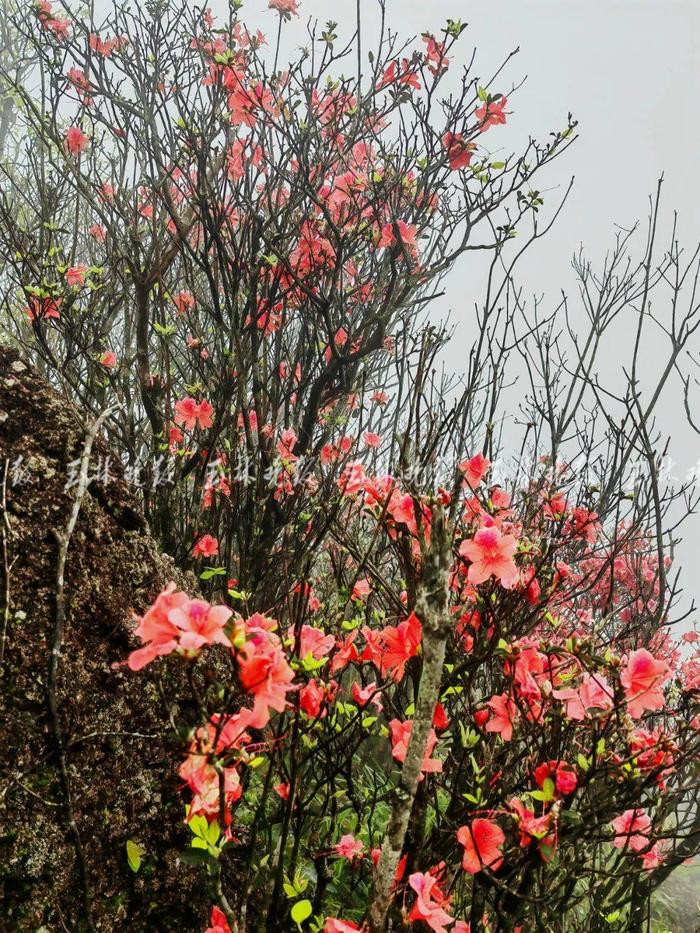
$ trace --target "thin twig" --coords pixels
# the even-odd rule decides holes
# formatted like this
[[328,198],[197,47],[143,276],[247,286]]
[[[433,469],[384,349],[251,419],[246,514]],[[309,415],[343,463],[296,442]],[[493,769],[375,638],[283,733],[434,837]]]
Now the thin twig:
[[65,801],[66,819],[74,844],[82,886],[85,918],[90,932],[96,929],[92,916],[91,899],[86,857],[74,813],[70,781],[67,768],[66,749],[61,731],[57,697],[57,683],[59,663],[64,637],[66,618],[65,589],[65,569],[69,545],[77,522],[82,502],[90,482],[89,463],[93,445],[101,425],[116,410],[112,407],[105,410],[94,422],[88,431],[83,447],[77,486],[70,515],[65,529],[62,533],[55,529],[53,533],[58,545],[56,580],[56,609],[47,688],[47,696],[52,728],[58,759],[58,767]]
[[16,558],[11,562],[9,561],[8,542],[12,534],[12,530],[7,510],[6,490],[9,467],[9,458],[6,459],[2,484],[1,502],[2,514],[2,524],[0,528],[2,540],[2,549],[4,580],[4,601],[2,631],[0,638],[0,668],[3,664],[10,613],[11,593],[11,570]]

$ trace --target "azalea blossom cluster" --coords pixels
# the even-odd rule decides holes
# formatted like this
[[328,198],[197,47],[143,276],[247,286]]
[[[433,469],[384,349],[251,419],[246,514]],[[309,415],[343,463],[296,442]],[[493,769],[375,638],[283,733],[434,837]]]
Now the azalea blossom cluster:
[[[595,557],[604,532],[595,514],[546,491],[528,527],[519,522],[510,495],[486,485],[490,463],[480,454],[459,464],[461,522],[456,526],[451,576],[454,660],[444,671],[441,694],[424,749],[420,780],[452,780],[470,802],[460,807],[462,821],[453,831],[461,870],[466,877],[498,876],[536,851],[543,865],[553,864],[579,837],[578,823],[572,821],[591,795],[609,794],[611,805],[620,789],[635,794],[639,805],[612,812],[600,830],[616,850],[649,871],[664,863],[663,827],[653,819],[654,800],[674,773],[679,751],[671,720],[652,718],[666,709],[666,691],[672,678],[689,699],[698,693],[699,657],[679,663],[679,653],[664,642],[657,657],[645,647],[614,651],[596,643],[590,619],[573,612],[567,587]],[[259,615],[233,621],[230,608],[205,609],[170,586],[140,623],[136,634],[151,642],[129,656],[132,669],[170,650],[185,654],[216,642],[226,645],[237,660],[241,708],[228,715],[214,714],[205,728],[199,727],[180,773],[191,795],[187,813],[221,821],[235,846],[237,816],[247,804],[239,773],[255,754],[269,754],[270,782],[283,802],[304,795],[283,770],[269,730],[272,713],[291,718],[308,738],[339,728],[348,715],[359,733],[385,734],[394,762],[405,762],[412,730],[411,715],[394,716],[411,668],[421,660],[422,622],[414,610],[395,623],[353,625],[347,634],[324,621],[324,605],[309,587],[296,587],[309,613],[319,622],[281,631],[278,623]],[[431,537],[430,500],[419,503],[390,476],[373,477],[358,460],[346,464],[336,482],[361,524],[371,518],[395,544],[404,539],[415,554],[419,540]],[[443,862],[405,877],[406,857],[396,875],[396,891],[411,904],[407,920],[424,922],[436,932],[470,929],[464,899],[445,893],[444,885],[456,865]],[[500,692],[468,698],[469,743],[478,781],[465,784],[453,765],[456,743],[454,716],[463,718],[464,681],[454,674],[465,659],[488,646],[492,683],[501,683]],[[554,573],[533,563],[540,536],[556,513],[569,561],[566,574],[556,560]],[[350,872],[362,872],[372,835],[370,827],[360,822],[360,834],[345,833],[331,848]],[[498,605],[513,595],[536,616],[531,635],[506,642]],[[562,728],[570,731],[567,759],[538,757],[534,749],[547,743],[547,736]],[[354,582],[350,603],[359,609],[371,604],[379,581],[364,577]],[[328,917],[325,930],[360,929],[353,920]],[[495,764],[508,756],[510,747],[533,749],[510,760],[508,776]],[[685,728],[700,731],[698,714]],[[221,624],[200,624],[214,613]],[[181,633],[195,625],[195,641]],[[379,848],[374,847],[370,864],[378,864]],[[619,585],[631,586],[623,569]],[[446,504],[451,496],[444,490],[438,495]],[[593,775],[605,786],[594,790]]]

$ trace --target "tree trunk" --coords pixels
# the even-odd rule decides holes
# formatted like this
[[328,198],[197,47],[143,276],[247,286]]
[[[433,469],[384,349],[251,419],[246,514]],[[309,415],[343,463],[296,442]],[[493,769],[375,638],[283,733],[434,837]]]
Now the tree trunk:
[[438,506],[433,511],[430,546],[425,556],[423,573],[418,592],[416,611],[422,624],[423,636],[422,643],[423,665],[410,738],[398,785],[394,793],[392,810],[375,877],[374,895],[369,914],[370,930],[374,933],[381,933],[385,928],[386,917],[392,900],[395,874],[403,849],[409,820],[415,798],[435,709],[439,696],[450,620],[448,616],[450,545],[443,508]]

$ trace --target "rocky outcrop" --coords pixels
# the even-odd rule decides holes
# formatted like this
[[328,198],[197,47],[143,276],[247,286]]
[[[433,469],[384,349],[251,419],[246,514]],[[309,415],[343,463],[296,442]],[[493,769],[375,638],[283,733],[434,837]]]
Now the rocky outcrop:
[[[178,751],[168,747],[168,716],[183,713],[174,706],[180,667],[163,662],[135,676],[122,664],[133,644],[131,612],[142,611],[170,578],[184,583],[170,559],[159,551],[116,460],[98,437],[91,452],[90,473],[96,476],[86,492],[67,551],[65,582],[65,629],[55,674],[55,716],[51,712],[50,656],[57,625],[57,564],[61,531],[65,528],[75,499],[75,473],[90,423],[12,351],[2,348],[0,355],[0,754],[0,929],[5,930],[142,930],[200,930],[208,909],[198,870],[179,865],[179,853],[189,839],[173,766]],[[144,851],[138,871],[128,865],[127,840]]]

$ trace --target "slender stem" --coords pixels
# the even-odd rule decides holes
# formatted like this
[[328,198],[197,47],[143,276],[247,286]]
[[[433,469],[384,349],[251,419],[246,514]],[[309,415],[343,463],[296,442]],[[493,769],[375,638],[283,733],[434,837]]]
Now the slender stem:
[[357,0],[356,6],[357,28],[357,60],[358,66],[357,81],[358,99],[361,94],[362,66],[362,48],[361,25],[361,0]]
[[374,897],[368,914],[371,933],[380,933],[386,929],[386,917],[392,901],[395,875],[402,852],[429,738],[436,704],[439,698],[449,627],[448,605],[449,599],[449,569],[450,550],[443,507],[435,507],[431,530],[431,543],[425,558],[423,577],[418,589],[416,610],[423,627],[423,665],[410,738],[398,785],[395,791],[391,814],[375,876]]
[[66,746],[61,732],[57,693],[58,672],[67,616],[65,594],[65,570],[69,546],[78,518],[83,498],[90,483],[89,464],[92,448],[100,427],[116,409],[108,407],[95,421],[89,430],[84,442],[77,485],[69,518],[63,533],[53,529],[58,548],[55,596],[56,609],[47,688],[47,697],[55,746],[57,753],[59,774],[65,801],[65,815],[67,824],[73,840],[83,893],[83,906],[87,927],[91,932],[96,929],[92,915],[91,894],[86,857],[74,811],[71,786],[67,767]]

